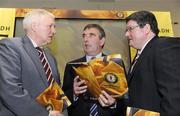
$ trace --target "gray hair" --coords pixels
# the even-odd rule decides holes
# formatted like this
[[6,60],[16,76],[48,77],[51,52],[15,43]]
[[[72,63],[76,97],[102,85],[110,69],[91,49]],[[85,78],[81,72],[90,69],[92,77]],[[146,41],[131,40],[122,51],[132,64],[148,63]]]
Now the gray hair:
[[43,9],[36,9],[34,10],[33,10],[27,13],[24,18],[23,21],[23,27],[25,31],[27,31],[30,25],[35,22],[35,23],[39,21],[38,19],[42,17],[43,16],[48,16],[54,18],[56,17],[51,13]]

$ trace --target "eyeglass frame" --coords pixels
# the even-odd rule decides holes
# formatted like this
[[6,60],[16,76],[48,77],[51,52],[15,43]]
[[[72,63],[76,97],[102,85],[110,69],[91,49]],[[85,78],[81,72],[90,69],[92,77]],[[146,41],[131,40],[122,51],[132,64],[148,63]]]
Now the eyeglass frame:
[[141,26],[137,25],[135,26],[133,26],[126,28],[125,32],[131,32],[136,28]]

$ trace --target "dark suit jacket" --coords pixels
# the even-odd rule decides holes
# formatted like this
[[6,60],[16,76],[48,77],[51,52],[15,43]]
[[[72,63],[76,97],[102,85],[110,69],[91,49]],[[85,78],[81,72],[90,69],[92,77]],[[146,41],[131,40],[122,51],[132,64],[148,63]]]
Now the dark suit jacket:
[[[110,107],[106,108],[101,107],[98,101],[94,101],[87,99],[87,95],[83,95],[79,96],[78,100],[75,102],[74,103],[73,96],[73,81],[75,76],[76,76],[75,72],[72,67],[73,66],[77,67],[76,66],[68,63],[67,62],[64,75],[63,88],[63,89],[65,93],[72,103],[72,104],[68,109],[68,115],[71,116],[89,116],[90,106],[93,102],[96,102],[98,106],[98,110],[99,116],[124,116],[126,111],[125,112],[126,108],[124,99],[119,99],[117,104],[117,108],[112,109],[108,108]],[[86,58],[85,56],[81,58],[70,62],[70,63],[75,62],[86,62]]]
[[[6,39],[0,41],[0,116],[48,116],[48,112],[45,107],[44,107],[35,101],[35,98],[43,92],[48,86],[46,75],[43,68],[41,63],[37,52],[33,46],[33,45],[27,36],[26,36],[22,38],[18,38]],[[45,51],[48,60],[50,65],[51,65],[52,71],[53,76],[58,83],[60,84],[60,79],[59,74],[57,68],[55,59],[50,55],[48,51]]]
[[135,107],[150,110],[159,112],[164,116],[164,115],[171,116],[176,116],[180,115],[180,109],[179,111],[180,103],[180,39],[166,38],[162,38],[154,37],[146,46],[142,52],[135,65],[131,73],[128,74],[129,96],[129,105]]

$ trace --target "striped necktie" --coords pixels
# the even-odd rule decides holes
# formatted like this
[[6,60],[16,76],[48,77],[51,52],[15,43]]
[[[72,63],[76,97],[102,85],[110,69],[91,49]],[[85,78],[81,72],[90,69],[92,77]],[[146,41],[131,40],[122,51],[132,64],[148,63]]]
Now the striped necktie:
[[91,105],[90,110],[90,115],[88,116],[98,116],[98,108],[96,103],[91,103],[93,104],[89,104]]
[[[97,103],[91,103],[90,106],[90,116],[98,116],[98,110]],[[91,57],[91,60],[95,59],[97,57]]]
[[52,75],[52,71],[47,59],[46,58],[45,54],[43,50],[44,49],[39,48],[41,47],[36,47],[37,52],[38,50],[39,57],[44,69],[46,76],[47,76],[47,80],[49,85],[54,82],[54,79]]
[[138,59],[140,55],[140,53],[138,52],[135,57],[133,61],[132,65],[130,69],[130,73],[131,73]]

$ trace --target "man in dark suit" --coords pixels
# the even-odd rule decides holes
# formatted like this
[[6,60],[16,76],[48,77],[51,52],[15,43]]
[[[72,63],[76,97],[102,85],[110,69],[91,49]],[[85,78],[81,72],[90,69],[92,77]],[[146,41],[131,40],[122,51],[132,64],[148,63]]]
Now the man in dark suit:
[[178,38],[162,37],[158,37],[159,30],[157,22],[155,16],[151,12],[145,11],[140,11],[132,14],[126,18],[126,23],[127,23],[125,36],[128,38],[130,46],[137,49],[137,54],[134,60],[131,68],[128,75],[129,97],[129,106],[158,112],[163,116],[176,116],[180,115],[180,109],[179,111],[180,103],[180,59],[180,41]]
[[[0,41],[0,116],[63,116],[59,111],[52,111],[48,112],[47,109],[36,101],[35,100],[37,96],[38,96],[49,86],[46,74],[42,64],[38,55],[38,51],[34,47],[41,47],[46,44],[51,42],[52,37],[55,33],[55,19],[54,15],[46,11],[47,10],[38,9],[30,12],[26,15],[23,21],[23,25],[26,35],[20,38],[16,38],[4,39]],[[53,79],[60,85],[60,77],[57,69],[56,62],[54,58],[46,48],[45,51],[45,57],[47,60],[50,67],[49,67],[52,73]]]
[[99,100],[95,100],[91,98],[89,92],[88,92],[86,84],[84,80],[80,80],[78,76],[76,74],[72,67],[74,66],[77,67],[72,63],[77,62],[85,62],[91,60],[91,59],[96,57],[97,58],[103,56],[102,50],[105,42],[105,34],[104,30],[100,25],[96,24],[89,24],[84,27],[84,28],[82,36],[83,38],[83,47],[85,54],[86,55],[81,58],[77,59],[67,63],[65,70],[64,77],[63,89],[65,93],[68,97],[72,103],[72,104],[68,109],[68,115],[71,116],[90,116],[90,115],[94,116],[96,115],[91,114],[90,111],[92,104],[96,104],[97,106],[97,112],[96,116],[115,116],[121,115],[121,116],[125,115],[125,111],[126,109],[124,101],[121,99],[117,100],[112,97],[107,93],[104,90],[102,93],[98,99]]

